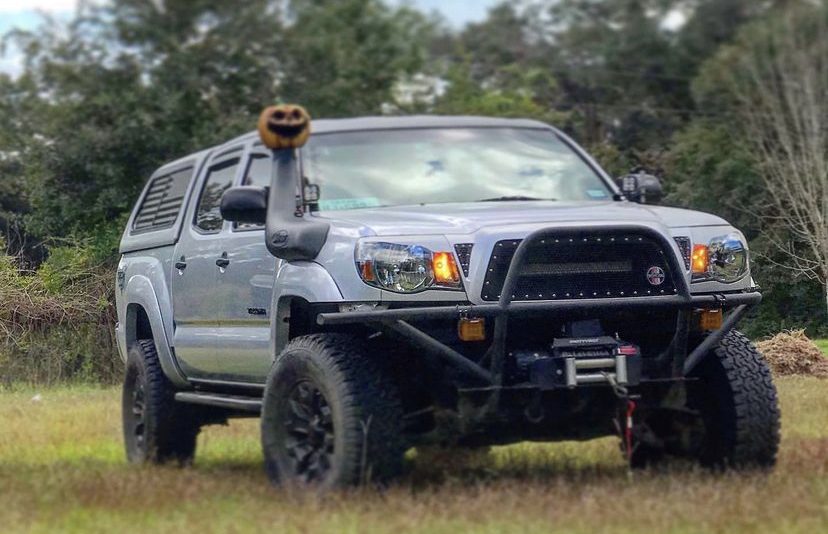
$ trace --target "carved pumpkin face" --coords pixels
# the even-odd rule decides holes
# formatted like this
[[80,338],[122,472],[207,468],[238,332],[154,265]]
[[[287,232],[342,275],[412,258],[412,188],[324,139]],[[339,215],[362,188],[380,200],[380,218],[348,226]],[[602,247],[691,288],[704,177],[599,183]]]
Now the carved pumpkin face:
[[310,134],[310,117],[304,108],[299,105],[284,105],[270,106],[263,111],[258,122],[258,130],[263,144],[269,148],[275,150],[301,147],[306,143]]

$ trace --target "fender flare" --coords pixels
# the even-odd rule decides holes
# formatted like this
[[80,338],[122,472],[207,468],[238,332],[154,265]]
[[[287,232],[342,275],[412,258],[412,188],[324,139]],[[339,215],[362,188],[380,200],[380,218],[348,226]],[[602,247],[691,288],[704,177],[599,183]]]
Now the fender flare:
[[300,298],[312,303],[328,303],[343,302],[343,296],[333,278],[323,266],[315,262],[303,261],[283,262],[278,271],[275,282],[271,308],[270,351],[274,359],[288,343],[289,325],[285,320],[290,311],[290,301],[295,298]]
[[136,306],[143,308],[149,320],[153,338],[162,368],[169,380],[178,387],[189,387],[190,384],[176,362],[168,334],[169,330],[165,324],[158,298],[151,281],[146,276],[136,275],[130,278],[125,288],[124,294],[128,296],[126,300],[126,323],[124,329],[124,345],[127,349],[136,339]]

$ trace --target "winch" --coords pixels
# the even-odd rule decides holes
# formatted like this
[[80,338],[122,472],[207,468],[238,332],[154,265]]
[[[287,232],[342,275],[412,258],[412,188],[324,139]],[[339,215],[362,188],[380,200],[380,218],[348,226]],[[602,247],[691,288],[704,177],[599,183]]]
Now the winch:
[[528,382],[542,389],[574,388],[578,386],[601,384],[629,386],[640,383],[642,357],[638,346],[607,336],[555,339],[548,349],[540,350],[521,350],[513,352],[514,364],[512,378],[516,381]]

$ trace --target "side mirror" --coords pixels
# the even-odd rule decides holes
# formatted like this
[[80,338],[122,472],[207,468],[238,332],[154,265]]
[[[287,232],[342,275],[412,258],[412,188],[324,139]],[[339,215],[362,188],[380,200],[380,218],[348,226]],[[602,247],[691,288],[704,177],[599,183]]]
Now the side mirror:
[[264,224],[266,220],[269,190],[265,187],[255,186],[239,186],[228,189],[221,198],[220,211],[223,218],[232,222],[250,224]]
[[655,176],[643,173],[636,173],[623,176],[618,179],[618,184],[626,198],[630,201],[645,204],[651,204],[658,203],[663,196],[663,190],[660,180]]

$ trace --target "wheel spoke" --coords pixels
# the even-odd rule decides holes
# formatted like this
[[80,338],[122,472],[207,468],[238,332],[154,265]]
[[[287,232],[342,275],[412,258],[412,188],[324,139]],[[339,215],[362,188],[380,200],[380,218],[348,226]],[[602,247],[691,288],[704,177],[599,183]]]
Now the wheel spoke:
[[145,429],[143,421],[137,421],[133,428],[133,434],[135,438],[136,444],[139,449],[143,449],[144,439],[144,435]]
[[296,441],[293,445],[289,445],[288,448],[289,455],[295,460],[300,463],[311,453],[313,449],[305,443]]
[[320,417],[321,421],[326,427],[326,428],[332,425],[332,412],[329,406],[326,403],[320,407]]
[[144,409],[144,392],[142,384],[136,384],[133,394],[132,412],[135,416],[139,417],[143,417]]
[[328,403],[320,389],[310,381],[302,381],[296,385],[288,397],[288,408],[284,424],[287,431],[287,436],[284,442],[285,451],[292,464],[294,475],[308,484],[323,479],[331,467],[331,456],[334,450],[333,423],[332,412]]
[[141,451],[145,448],[145,433],[146,432],[145,419],[146,414],[145,407],[145,403],[144,386],[140,375],[135,377],[135,381],[132,384],[133,388],[132,393],[131,413],[132,417],[131,426],[136,448]]
[[310,386],[307,382],[301,382],[296,388],[296,392],[299,400],[306,404],[310,404],[310,402],[314,394],[315,389]]
[[291,420],[290,422],[286,423],[286,428],[287,426],[289,432],[295,435],[297,434],[303,436],[307,436],[310,434],[310,430],[307,426],[297,424]]
[[312,413],[309,409],[309,407],[302,402],[294,399],[289,399],[289,404],[291,408],[293,415],[300,419],[304,421],[310,421],[312,417]]

